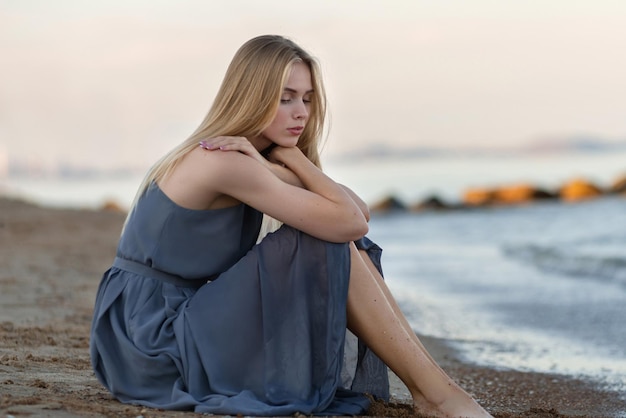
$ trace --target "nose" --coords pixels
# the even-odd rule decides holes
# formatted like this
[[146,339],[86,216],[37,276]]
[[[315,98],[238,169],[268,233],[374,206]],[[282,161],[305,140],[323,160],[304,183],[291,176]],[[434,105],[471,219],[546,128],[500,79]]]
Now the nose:
[[306,119],[308,116],[309,111],[308,110],[307,105],[302,101],[298,101],[297,105],[296,105],[294,110],[293,115],[294,118],[299,120]]

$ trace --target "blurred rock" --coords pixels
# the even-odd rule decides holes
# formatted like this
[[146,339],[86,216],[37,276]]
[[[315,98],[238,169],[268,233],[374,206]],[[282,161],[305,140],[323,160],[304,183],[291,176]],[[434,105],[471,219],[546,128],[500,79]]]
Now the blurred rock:
[[405,204],[400,200],[394,196],[389,196],[384,198],[370,206],[370,212],[379,212],[400,211],[404,211],[407,209]]
[[559,191],[559,196],[566,201],[579,201],[598,197],[603,194],[602,190],[594,184],[584,179],[578,178],[564,184]]
[[626,175],[623,176],[619,178],[611,185],[610,192],[616,194],[626,194]]
[[538,188],[529,184],[515,184],[517,185],[506,186],[499,188],[494,191],[494,198],[493,196],[494,203],[501,204],[521,204],[531,202],[537,200],[555,198],[556,195],[547,191]]
[[125,209],[121,207],[118,203],[112,200],[107,200],[101,205],[100,210],[104,211],[120,213],[125,213],[126,211]]
[[493,203],[495,195],[495,189],[477,188],[470,188],[465,191],[462,197],[462,202],[467,205],[472,206],[484,206]]
[[556,194],[536,187],[532,185],[523,183],[506,186],[491,188],[475,188],[467,189],[463,196],[463,201],[466,205],[473,206],[502,205],[514,205],[527,203],[540,200],[557,198]]
[[410,211],[415,212],[430,211],[434,211],[447,210],[456,208],[446,203],[436,196],[430,196],[419,202],[415,204],[410,206]]

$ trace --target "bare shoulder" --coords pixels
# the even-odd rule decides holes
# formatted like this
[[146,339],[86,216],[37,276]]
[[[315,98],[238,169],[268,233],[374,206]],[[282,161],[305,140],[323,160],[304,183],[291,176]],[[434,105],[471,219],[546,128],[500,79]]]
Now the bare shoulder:
[[249,176],[254,177],[254,173],[258,174],[262,166],[243,154],[236,152],[209,151],[199,148],[192,151],[181,160],[171,174],[160,182],[160,187],[167,196],[180,206],[191,209],[215,209],[235,205],[241,202],[229,194],[224,185],[228,183],[243,181]]
[[321,239],[336,242],[347,242],[361,237],[366,231],[367,225],[359,208],[343,193],[339,193],[331,199],[303,188],[297,187],[281,180],[263,162],[238,151],[213,151],[197,149],[190,152],[180,163],[168,179],[167,189],[176,195],[169,197],[180,205],[190,208],[203,208],[210,209],[231,206],[236,203],[243,203],[284,223]]
[[266,171],[263,166],[251,158],[242,153],[235,151],[223,151],[217,150],[213,151],[205,150],[198,148],[189,153],[180,164],[185,166],[184,170],[188,170],[196,176],[201,177],[203,182],[214,183],[221,183],[225,178],[232,179],[233,177],[238,178],[243,174],[248,174],[261,171]]

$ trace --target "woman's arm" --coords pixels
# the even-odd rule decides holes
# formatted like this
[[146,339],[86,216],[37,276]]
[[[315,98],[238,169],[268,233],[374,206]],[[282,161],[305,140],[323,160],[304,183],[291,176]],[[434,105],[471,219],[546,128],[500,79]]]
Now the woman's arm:
[[[303,188],[304,185],[294,172],[282,165],[269,161],[268,167],[272,173],[274,173],[278,178],[287,183],[297,187]],[[370,220],[370,214],[368,205],[355,193],[351,189],[344,185],[337,183],[351,198],[361,211],[367,222]]]
[[[303,183],[300,180],[295,173],[281,164],[276,164],[277,160],[272,155],[272,151],[282,147],[273,147],[265,156],[274,167],[272,170],[277,176],[290,184],[300,187],[304,187]],[[355,193],[351,189],[344,185],[337,183],[350,197],[359,208],[368,223],[370,219],[370,214],[368,205]]]
[[196,177],[204,192],[210,194],[219,193],[231,196],[284,223],[318,238],[334,242],[347,242],[361,238],[368,230],[366,219],[362,211],[349,194],[343,188],[328,177],[305,156],[299,149],[295,148],[278,148],[272,151],[272,158],[285,169],[293,173],[299,179],[304,189],[287,183],[264,163],[241,152],[205,152],[201,150],[190,153],[188,163],[194,166],[189,168],[200,177]]
[[284,182],[297,187],[302,188],[305,186],[303,184],[300,180],[295,173],[283,165],[268,161],[266,165],[268,169],[280,179]]
[[280,179],[289,184],[300,187],[303,187],[302,183],[294,173],[283,165],[278,163],[270,157],[270,152],[278,146],[273,144],[263,151],[259,152],[246,137],[226,136],[218,137],[200,141],[199,145],[202,149],[210,151],[235,151],[240,152],[254,159],[259,162],[273,173]]
[[369,222],[370,218],[370,214],[369,207],[360,197],[349,188],[345,185],[339,184],[339,186],[343,188],[357,205],[360,209],[367,222]]

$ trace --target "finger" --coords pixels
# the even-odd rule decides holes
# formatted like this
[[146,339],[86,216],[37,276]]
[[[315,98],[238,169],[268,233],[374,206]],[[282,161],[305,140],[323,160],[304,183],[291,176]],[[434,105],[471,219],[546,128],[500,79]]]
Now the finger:
[[226,139],[215,144],[218,149],[224,151],[240,151],[247,154],[255,152],[255,148],[252,145],[247,139],[238,137]]
[[232,146],[235,145],[240,144],[240,146],[245,146],[245,142],[248,142],[246,138],[240,137],[224,136],[220,136],[203,140],[199,142],[199,146],[207,150],[212,150],[225,149],[227,148],[232,149]]

